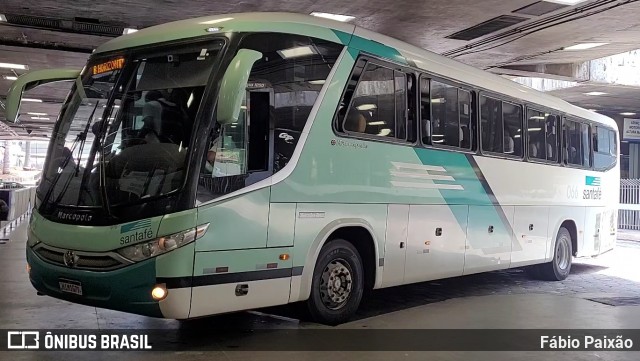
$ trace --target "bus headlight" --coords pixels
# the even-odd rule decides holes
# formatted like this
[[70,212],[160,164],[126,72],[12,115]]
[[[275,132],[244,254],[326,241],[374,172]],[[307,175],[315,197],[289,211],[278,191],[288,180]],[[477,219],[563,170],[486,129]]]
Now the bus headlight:
[[198,239],[204,235],[208,229],[209,223],[203,225],[173,234],[157,238],[153,240],[122,248],[117,251],[119,254],[128,259],[135,262],[140,261],[166,253],[190,243]]

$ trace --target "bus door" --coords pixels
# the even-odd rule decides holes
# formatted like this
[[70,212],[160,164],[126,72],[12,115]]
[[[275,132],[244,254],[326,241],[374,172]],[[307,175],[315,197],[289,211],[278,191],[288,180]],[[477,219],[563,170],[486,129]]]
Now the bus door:
[[273,167],[274,115],[274,93],[273,88],[268,87],[268,84],[257,82],[249,82],[246,97],[246,105],[247,135],[248,139],[247,146],[247,165],[248,177],[246,181],[247,185],[257,182],[268,177],[273,174]]

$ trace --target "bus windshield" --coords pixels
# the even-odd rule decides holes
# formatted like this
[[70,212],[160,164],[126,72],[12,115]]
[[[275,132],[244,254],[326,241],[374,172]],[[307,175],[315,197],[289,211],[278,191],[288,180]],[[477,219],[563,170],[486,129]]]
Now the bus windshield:
[[42,183],[38,190],[38,197],[43,204],[68,207],[99,208],[123,205],[160,197],[177,190],[184,184],[187,158],[196,116],[213,66],[224,45],[222,40],[196,44],[92,60],[81,74],[81,87],[77,82],[64,106],[53,136],[48,163],[44,170]]

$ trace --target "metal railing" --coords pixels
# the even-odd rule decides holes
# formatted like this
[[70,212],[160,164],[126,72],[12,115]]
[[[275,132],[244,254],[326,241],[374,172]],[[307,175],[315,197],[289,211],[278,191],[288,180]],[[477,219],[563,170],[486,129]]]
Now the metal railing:
[[620,201],[618,219],[618,229],[636,230],[640,230],[640,179],[621,179],[620,188]]

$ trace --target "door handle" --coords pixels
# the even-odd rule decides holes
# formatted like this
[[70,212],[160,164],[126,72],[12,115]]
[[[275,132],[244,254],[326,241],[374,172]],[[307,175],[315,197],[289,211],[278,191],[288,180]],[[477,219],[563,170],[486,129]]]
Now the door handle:
[[533,231],[534,227],[533,224],[530,224],[529,227],[529,231]]
[[441,236],[442,234],[442,228],[438,227],[437,229],[436,227],[435,234],[437,236]]
[[488,228],[488,233],[493,233],[494,231],[494,226],[490,225]]
[[405,247],[405,242],[400,242],[400,247],[401,249]]

